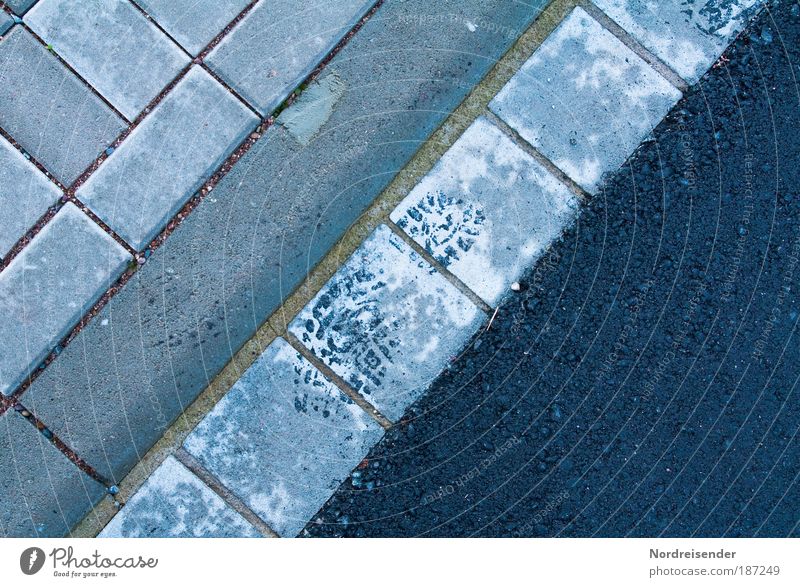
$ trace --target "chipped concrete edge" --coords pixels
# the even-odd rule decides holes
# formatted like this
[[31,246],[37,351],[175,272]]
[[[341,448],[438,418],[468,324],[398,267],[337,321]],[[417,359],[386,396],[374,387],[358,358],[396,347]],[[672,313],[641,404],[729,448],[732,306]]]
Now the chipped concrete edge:
[[[264,350],[279,336],[286,336],[288,323],[307,305],[366,238],[381,224],[392,225],[388,216],[474,121],[487,111],[488,104],[560,22],[579,4],[579,0],[552,0],[514,44],[420,148],[414,156],[359,218],[350,227],[303,281],[266,320],[247,343],[240,349],[211,383],[168,429],[162,437],[120,482],[117,495],[106,497],[76,525],[71,533],[72,537],[95,537],[116,514],[124,503],[136,492],[167,457],[178,452],[184,440]],[[438,269],[438,262],[428,258]]]

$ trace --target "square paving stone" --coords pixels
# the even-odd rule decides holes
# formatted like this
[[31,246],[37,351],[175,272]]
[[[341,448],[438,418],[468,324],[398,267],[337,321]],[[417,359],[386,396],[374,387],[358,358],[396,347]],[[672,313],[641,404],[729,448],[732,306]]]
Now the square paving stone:
[[3,11],[0,11],[0,36],[4,35],[9,29],[13,26],[14,22],[13,18],[7,13]]
[[657,2],[653,0],[596,0],[594,3],[643,45],[671,67],[689,83],[695,83],[718,58],[752,15],[765,4],[764,0],[699,0],[695,2]]
[[158,538],[171,537],[193,538],[212,537],[220,538],[239,537],[257,537],[261,535],[255,528],[174,457],[170,456],[151,474],[142,486],[103,530],[98,537]]
[[424,394],[430,384],[463,348],[485,319],[485,314],[385,225],[381,225],[356,251],[290,325],[288,329],[334,371],[390,419],[399,421],[408,406]]
[[616,171],[682,95],[645,62],[580,8],[576,8],[545,41],[519,71],[490,103],[491,109],[577,183],[590,192],[595,192],[604,173]]
[[324,57],[371,7],[376,0],[333,0],[322,2],[307,0],[275,0],[257,4],[238,25],[205,59],[208,65],[263,115],[270,113],[307,77]]
[[429,173],[391,214],[391,219],[428,252],[493,307],[507,291],[574,219],[577,213],[577,198],[568,188],[486,119],[480,117],[456,142]]
[[196,56],[249,4],[249,0],[133,0],[145,11],[186,50]]
[[59,537],[68,535],[71,530],[105,494],[105,488],[86,475],[19,414],[12,410],[0,415],[0,537]]
[[4,138],[0,137],[0,258],[6,254],[9,250],[61,196],[61,190],[54,184]]
[[126,126],[125,122],[57,59],[21,26],[15,26],[0,42],[0,126],[63,183],[69,185],[120,133]]
[[71,203],[67,203],[0,274],[0,353],[0,392],[10,394],[24,379],[51,351],[122,272],[131,256],[122,247]]
[[39,0],[4,0],[4,2],[13,12],[19,16],[21,16],[34,4]]
[[127,0],[104,0],[100,2],[87,2],[83,0],[41,0],[25,17],[25,22],[87,81],[129,120],[133,120],[189,62],[189,57],[150,22]]
[[200,67],[193,67],[181,81],[88,180],[78,191],[78,197],[135,249],[143,248],[217,168],[259,122],[259,118]]
[[283,339],[276,339],[264,352],[185,441],[184,447],[229,489],[238,496],[278,534],[287,537],[297,535],[300,531],[382,436],[383,430],[370,416],[355,404]]

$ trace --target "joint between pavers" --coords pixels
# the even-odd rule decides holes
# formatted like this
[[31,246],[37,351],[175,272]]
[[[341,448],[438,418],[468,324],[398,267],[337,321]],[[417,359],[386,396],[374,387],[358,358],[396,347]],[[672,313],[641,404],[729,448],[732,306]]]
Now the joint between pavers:
[[429,264],[441,275],[457,289],[468,298],[485,313],[490,315],[494,309],[488,304],[462,281],[445,267],[426,250],[415,241],[389,218],[387,218],[384,223],[400,238]]
[[544,167],[571,191],[578,197],[581,203],[585,203],[590,199],[591,195],[567,175],[542,153],[528,142],[514,129],[490,110],[487,108],[484,116],[488,119],[519,147]]
[[271,527],[254,512],[237,496],[228,489],[210,472],[183,448],[179,447],[175,452],[173,456],[190,471],[194,474],[225,502],[248,522],[254,526],[264,537],[275,538],[280,537]]
[[199,66],[207,73],[221,86],[225,89],[239,101],[263,122],[270,118],[272,115],[265,117],[260,114],[243,96],[234,89],[212,69],[203,61],[199,59]]
[[239,13],[198,53],[197,58],[201,61],[231,32],[260,1],[261,0],[254,0],[246,6]]
[[345,381],[298,340],[292,333],[287,331],[283,335],[289,344],[305,358],[318,370],[327,378],[331,380],[335,385],[357,405],[366,412],[379,424],[386,430],[390,429],[394,424],[390,419],[385,416],[362,395],[356,391]]
[[684,95],[690,86],[680,75],[645,47],[590,0],[578,0],[578,5],[583,9],[604,28],[642,59],[653,69],[675,87]]

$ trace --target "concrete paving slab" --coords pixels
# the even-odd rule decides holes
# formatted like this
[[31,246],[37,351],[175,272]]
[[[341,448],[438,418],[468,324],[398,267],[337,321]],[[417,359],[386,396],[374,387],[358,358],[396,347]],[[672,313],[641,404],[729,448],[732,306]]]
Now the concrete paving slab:
[[0,136],[0,257],[4,256],[10,249],[62,195],[58,187],[54,184],[4,138]]
[[494,125],[484,118],[479,118],[465,132],[435,166],[392,213],[390,218],[419,244],[490,305],[495,306],[506,292],[576,217],[578,202],[574,194]]
[[[26,404],[101,474],[118,482],[269,316],[382,190],[511,44],[540,11],[543,3],[509,3],[505,0],[442,0],[434,6],[427,0],[409,0],[404,3],[385,3],[328,66],[347,87],[331,114],[306,147],[278,124],[271,127],[98,314],[32,384],[23,397]],[[462,15],[456,26],[438,17],[440,11]],[[465,22],[484,24],[473,31]]]
[[226,0],[221,2],[217,0],[133,0],[145,11],[174,39],[185,49],[193,55],[198,55],[216,35],[220,32],[249,4],[251,0]]
[[0,126],[62,182],[68,185],[113,141],[126,126],[125,122],[95,95],[23,28],[16,25],[0,42]]
[[4,2],[16,15],[21,16],[32,6],[39,0],[4,0]]
[[382,436],[383,430],[370,416],[355,404],[283,339],[276,339],[246,372],[214,409],[186,439],[184,447],[229,489],[238,496],[281,536],[295,536]]
[[398,420],[409,406],[425,392],[428,386],[470,339],[486,317],[481,311],[385,225],[381,225],[356,251],[289,326],[289,330],[334,371],[390,419]]
[[321,60],[371,7],[376,0],[329,0],[322,2],[307,0],[275,0],[257,4],[242,21],[205,59],[208,65],[264,116],[273,111],[316,66]]
[[0,392],[9,395],[69,331],[94,302],[122,272],[130,256],[122,247],[71,203],[67,203],[54,217],[0,274],[0,353]]
[[195,66],[88,180],[78,191],[78,197],[135,249],[142,249],[206,180],[259,122],[259,118],[200,67]]
[[129,120],[133,120],[144,108],[189,62],[189,57],[151,23],[127,0],[105,0],[101,2],[86,2],[82,0],[41,0],[25,15],[24,21],[88,82],[95,88]]
[[744,25],[764,4],[765,0],[701,0],[697,2],[656,2],[652,0],[596,0],[594,3],[643,45],[670,66],[690,84],[695,83],[718,58]]
[[105,488],[86,475],[19,414],[12,410],[0,415],[0,537],[59,537],[68,535],[71,530],[105,494]]
[[143,485],[101,532],[98,537],[103,538],[115,537],[136,538],[165,538],[170,537],[193,538],[213,537],[217,538],[260,537],[260,533],[237,512],[230,507],[202,481],[171,455],[151,474]]
[[577,183],[591,193],[597,189],[604,173],[616,171],[680,97],[680,93],[645,62],[580,8],[576,8],[544,42],[490,104],[491,109]]
[[3,11],[0,11],[0,36],[4,35],[14,24],[14,20],[11,15]]

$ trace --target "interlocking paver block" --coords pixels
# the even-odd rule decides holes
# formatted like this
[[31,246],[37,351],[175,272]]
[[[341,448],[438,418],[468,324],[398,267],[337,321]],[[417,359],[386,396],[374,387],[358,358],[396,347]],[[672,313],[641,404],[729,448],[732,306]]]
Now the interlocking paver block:
[[274,110],[317,65],[367,10],[374,4],[374,0],[333,0],[322,2],[307,0],[276,0],[257,4],[242,21],[207,57],[206,63],[264,116]]
[[233,20],[250,2],[250,0],[133,0],[144,10],[183,47],[193,55],[199,54],[205,46]]
[[751,16],[764,4],[764,0],[700,0],[689,2],[657,2],[653,0],[596,0],[595,3],[622,27],[690,83],[695,83],[718,58]]
[[99,2],[87,2],[83,0],[41,0],[25,17],[25,21],[31,28],[129,120],[133,120],[144,108],[189,62],[189,57],[151,23],[127,0],[103,0]]
[[598,187],[603,173],[616,171],[682,95],[645,62],[580,8],[576,8],[545,41],[491,103],[490,108],[576,182],[591,193]]
[[577,198],[558,180],[485,118],[479,118],[456,142],[429,173],[391,214],[391,219],[441,263],[490,305],[495,305],[513,282],[519,278],[561,233],[577,214]]
[[46,211],[48,207],[55,203],[61,195],[61,191],[50,181],[29,161],[5,139],[0,136],[0,259],[25,234]]
[[185,538],[202,537],[257,537],[261,534],[237,512],[228,505],[201,480],[171,455],[157,468],[125,506],[100,533],[98,537],[125,537],[134,538],[181,537]]
[[0,415],[0,537],[64,537],[91,509],[105,495],[105,488],[86,475],[19,414],[12,410]]
[[14,22],[13,18],[8,14],[6,12],[0,11],[0,36],[3,35],[13,26]]
[[185,441],[184,447],[227,487],[243,500],[281,536],[295,536],[382,436],[382,428],[365,412],[355,404],[282,338],[272,343]]
[[6,5],[17,15],[21,16],[34,4],[39,0],[4,0]]
[[9,394],[18,386],[32,369],[42,360],[69,331],[123,270],[130,256],[122,247],[71,203],[67,203],[30,243],[12,261],[0,274],[0,350],[0,393]]
[[78,191],[78,196],[105,222],[137,250],[144,247],[259,122],[258,117],[200,67],[193,67],[181,81]]
[[408,407],[426,391],[429,385],[465,345],[486,317],[481,311],[385,225],[380,225],[289,326],[289,330],[296,336],[335,372],[391,419],[398,420]]
[[0,126],[61,181],[69,185],[126,126],[123,120],[40,44],[22,26],[15,26],[0,42]]

